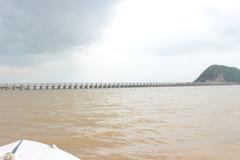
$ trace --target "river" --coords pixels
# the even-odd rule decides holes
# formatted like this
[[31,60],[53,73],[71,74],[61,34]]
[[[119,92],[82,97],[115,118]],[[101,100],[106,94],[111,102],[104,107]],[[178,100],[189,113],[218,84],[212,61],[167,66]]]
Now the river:
[[62,90],[20,91],[0,91],[0,146],[21,139],[28,139],[50,144],[55,144],[60,148],[77,156],[84,160],[156,160],[240,160],[240,86],[204,86],[202,87],[177,87],[155,88],[130,88],[108,89]]

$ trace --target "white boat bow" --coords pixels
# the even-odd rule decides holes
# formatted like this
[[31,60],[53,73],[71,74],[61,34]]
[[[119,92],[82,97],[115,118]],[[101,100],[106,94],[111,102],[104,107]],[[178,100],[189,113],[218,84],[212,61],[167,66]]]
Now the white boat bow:
[[38,142],[27,140],[19,140],[21,141],[14,142],[10,144],[5,145],[0,147],[0,160],[80,160],[80,159],[58,148],[54,145],[50,145],[44,144]]

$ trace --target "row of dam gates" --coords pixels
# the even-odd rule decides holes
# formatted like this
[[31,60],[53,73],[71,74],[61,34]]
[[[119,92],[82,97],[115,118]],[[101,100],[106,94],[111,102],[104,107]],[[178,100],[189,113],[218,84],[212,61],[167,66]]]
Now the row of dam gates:
[[0,84],[0,90],[54,90],[54,89],[58,90],[63,89],[61,90],[68,89],[91,89],[110,88],[129,88],[148,87],[174,87],[193,86],[203,86],[222,85],[239,85],[240,83],[230,82],[217,82],[213,83],[201,82],[170,82],[160,83],[156,83],[152,82],[154,83],[16,83],[4,84]]

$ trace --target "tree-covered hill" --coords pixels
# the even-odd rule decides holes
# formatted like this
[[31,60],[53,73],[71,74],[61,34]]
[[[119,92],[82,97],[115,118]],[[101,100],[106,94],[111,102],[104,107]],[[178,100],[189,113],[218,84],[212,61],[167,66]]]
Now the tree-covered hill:
[[240,70],[238,68],[225,66],[221,65],[213,65],[209,67],[194,81],[197,82],[240,82]]

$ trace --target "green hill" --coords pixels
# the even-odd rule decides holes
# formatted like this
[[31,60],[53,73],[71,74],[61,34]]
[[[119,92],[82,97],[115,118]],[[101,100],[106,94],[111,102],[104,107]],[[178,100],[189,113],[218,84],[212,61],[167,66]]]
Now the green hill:
[[213,65],[209,67],[194,81],[197,82],[240,82],[240,70],[238,68],[225,66],[221,65]]

